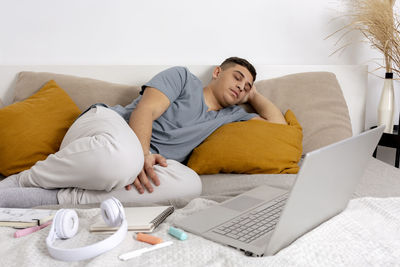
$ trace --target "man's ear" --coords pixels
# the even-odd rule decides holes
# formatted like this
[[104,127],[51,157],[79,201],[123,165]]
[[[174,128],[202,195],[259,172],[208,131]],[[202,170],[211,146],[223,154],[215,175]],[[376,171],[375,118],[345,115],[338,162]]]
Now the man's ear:
[[221,67],[217,66],[214,70],[212,76],[213,79],[217,79],[222,70]]

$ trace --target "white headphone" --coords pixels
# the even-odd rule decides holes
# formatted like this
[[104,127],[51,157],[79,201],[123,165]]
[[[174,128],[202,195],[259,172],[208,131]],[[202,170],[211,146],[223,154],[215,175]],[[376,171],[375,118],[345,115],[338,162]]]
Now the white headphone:
[[120,226],[117,232],[111,236],[97,243],[88,246],[70,249],[57,248],[53,246],[54,241],[58,239],[67,239],[73,237],[77,232],[79,223],[77,214],[75,210],[67,209],[61,209],[57,211],[53,220],[49,234],[46,240],[46,245],[51,256],[56,259],[64,261],[78,261],[92,258],[112,249],[124,240],[127,233],[127,222],[125,217],[124,208],[118,199],[113,197],[102,202],[100,207],[102,216],[104,220],[109,226],[114,227]]

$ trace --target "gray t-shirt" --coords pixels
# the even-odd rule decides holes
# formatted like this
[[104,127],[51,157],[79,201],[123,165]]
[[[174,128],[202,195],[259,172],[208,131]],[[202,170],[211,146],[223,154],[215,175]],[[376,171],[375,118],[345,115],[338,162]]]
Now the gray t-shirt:
[[118,113],[128,122],[132,112],[140,100],[146,87],[152,87],[158,89],[167,96],[171,103],[167,110],[156,120],[153,123],[152,133],[150,147],[150,152],[161,154],[166,158],[184,162],[190,154],[192,150],[196,147],[214,131],[219,127],[227,123],[238,121],[246,121],[258,115],[253,113],[248,113],[242,108],[236,105],[216,111],[209,111],[204,99],[202,82],[185,67],[173,67],[159,73],[143,86],[139,97],[135,99],[132,103],[124,107],[118,105],[110,108]]

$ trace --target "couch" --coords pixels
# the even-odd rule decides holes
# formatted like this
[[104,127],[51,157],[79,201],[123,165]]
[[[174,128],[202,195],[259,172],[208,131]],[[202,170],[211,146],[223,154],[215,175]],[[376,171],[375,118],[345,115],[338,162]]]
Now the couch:
[[[369,215],[373,216],[368,208],[375,205],[377,213],[392,211],[393,207],[400,204],[400,170],[372,158],[353,196],[354,198],[342,217],[329,221],[327,225],[319,227],[320,231],[306,235],[276,256],[262,259],[248,259],[238,252],[190,234],[187,243],[177,243],[175,247],[163,253],[159,252],[160,257],[143,256],[141,264],[148,266],[165,265],[222,266],[271,264],[276,266],[285,265],[305,265],[309,266],[362,263],[385,264],[399,258],[391,254],[392,249],[387,250],[388,246],[393,246],[393,239],[375,246],[359,245],[366,240],[357,235],[374,227],[373,221],[367,222],[352,232],[349,230],[343,240],[337,239],[332,244],[338,248],[337,253],[332,253],[332,249],[324,238],[331,238],[341,231],[339,227],[349,226],[349,218],[355,222],[363,216],[357,217],[358,212],[364,214],[363,220]],[[367,71],[365,66],[256,66],[259,74],[256,85],[259,91],[269,98],[284,112],[289,108],[293,111],[303,129],[303,154],[364,131]],[[68,94],[81,110],[96,102],[103,102],[110,105],[127,104],[137,96],[140,86],[155,74],[168,66],[0,66],[0,84],[4,89],[0,92],[5,105],[25,100],[49,80],[55,80]],[[201,197],[197,199],[175,200],[171,203],[179,209],[155,231],[163,238],[170,239],[166,232],[167,227],[181,217],[227,199],[262,184],[290,190],[296,178],[296,174],[242,174],[219,174],[201,175],[203,190]],[[1,258],[0,263],[39,265],[57,263],[47,255],[43,245],[46,231],[27,237],[28,243],[10,238],[13,229],[3,228],[0,232],[0,244],[4,249],[0,252]],[[80,245],[86,244],[102,239],[98,236],[94,236],[87,231],[87,226],[99,217],[98,204],[73,206],[81,217]],[[118,249],[78,265],[115,266],[122,264],[115,257],[121,253],[141,246],[128,239]],[[197,75],[206,83],[213,66],[189,66],[190,70]],[[368,254],[375,249],[382,249],[384,258],[355,254],[360,253]],[[352,247],[346,244],[346,238],[354,239],[360,247]],[[379,222],[390,225],[392,222],[386,217]],[[15,251],[22,249],[26,252],[21,258]],[[398,220],[400,213],[399,209],[393,216]],[[138,203],[123,203],[127,205],[135,205]],[[59,205],[45,208],[60,208]]]

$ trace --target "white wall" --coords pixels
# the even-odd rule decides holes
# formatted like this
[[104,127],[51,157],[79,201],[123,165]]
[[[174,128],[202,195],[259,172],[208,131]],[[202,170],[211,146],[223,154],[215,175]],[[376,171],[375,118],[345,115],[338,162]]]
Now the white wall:
[[[206,0],[200,1],[178,0],[35,0],[0,0],[0,64],[158,64],[175,65],[198,64],[219,64],[224,58],[235,55],[246,58],[256,64],[364,64],[372,58],[381,56],[366,45],[355,44],[339,54],[329,57],[332,52],[340,46],[333,46],[337,38],[323,39],[344,24],[341,19],[330,21],[339,15],[339,1],[304,0],[300,1],[292,0],[271,1],[261,0]],[[367,104],[366,127],[376,124],[376,109],[383,81],[370,75],[369,97]],[[359,34],[349,34],[342,43],[360,41]],[[396,83],[396,105],[400,105],[399,84]],[[376,73],[382,75],[383,71]],[[371,64],[371,69],[376,66]]]

